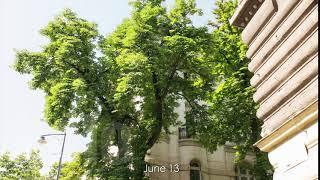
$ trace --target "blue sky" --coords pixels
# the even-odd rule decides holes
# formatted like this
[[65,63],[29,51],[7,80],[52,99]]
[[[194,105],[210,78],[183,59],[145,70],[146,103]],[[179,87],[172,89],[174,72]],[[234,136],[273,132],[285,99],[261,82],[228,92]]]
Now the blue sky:
[[[29,89],[28,82],[30,77],[16,73],[10,66],[15,61],[14,53],[14,49],[27,49],[33,51],[37,51],[48,41],[38,33],[40,29],[46,25],[51,19],[65,8],[69,8],[75,11],[81,17],[98,24],[100,32],[104,35],[112,32],[119,23],[126,17],[130,16],[130,8],[127,0],[28,0],[0,0],[0,152],[8,151],[14,154],[25,152],[30,152],[31,149],[39,149],[40,153],[45,165],[42,172],[46,172],[52,163],[58,160],[62,141],[62,137],[49,137],[47,145],[40,145],[36,142],[41,134],[54,133],[55,131],[48,126],[45,122],[41,121],[44,107],[44,95],[41,91]],[[70,160],[70,156],[73,152],[77,152],[85,150],[86,144],[89,140],[77,135],[72,134],[72,130],[68,129],[64,156],[63,160]],[[198,5],[204,12],[204,16],[193,18],[196,25],[206,24],[212,18],[211,11],[215,0],[198,0]],[[166,4],[172,6],[172,0]]]

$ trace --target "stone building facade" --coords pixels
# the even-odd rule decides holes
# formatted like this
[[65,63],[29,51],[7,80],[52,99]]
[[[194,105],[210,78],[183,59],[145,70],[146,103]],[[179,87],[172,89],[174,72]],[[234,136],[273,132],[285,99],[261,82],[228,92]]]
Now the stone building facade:
[[[236,167],[234,160],[234,151],[230,142],[224,146],[219,147],[215,152],[211,153],[201,146],[196,140],[189,137],[185,126],[181,126],[179,127],[171,127],[171,134],[166,137],[163,137],[160,143],[154,145],[147,153],[145,160],[149,163],[152,170],[155,169],[154,172],[146,173],[150,178],[152,180],[238,180],[255,180],[247,169]],[[182,124],[185,123],[184,115],[185,113],[185,104],[181,101],[179,106],[176,110],[179,116],[178,119]],[[245,161],[250,164],[253,161],[254,155],[249,153],[245,159]],[[160,167],[163,167],[162,172],[160,171]]]
[[261,105],[256,114],[264,123],[262,129],[262,139],[255,144],[258,147],[263,151],[268,152],[269,160],[275,169],[274,180],[305,180],[318,179],[318,61],[318,0],[239,0],[239,5],[231,20],[233,25],[243,28],[242,38],[249,48],[246,56],[251,59],[249,66],[249,70],[254,73],[250,84],[257,89],[253,99]]

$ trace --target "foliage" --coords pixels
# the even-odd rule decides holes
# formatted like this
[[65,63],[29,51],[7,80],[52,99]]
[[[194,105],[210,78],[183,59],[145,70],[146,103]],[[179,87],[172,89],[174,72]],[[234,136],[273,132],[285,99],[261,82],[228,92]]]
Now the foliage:
[[[62,163],[61,168],[60,180],[79,180],[84,176],[86,171],[82,165],[83,162],[82,161],[81,155],[80,153],[76,153],[72,155],[72,159],[73,158],[71,162],[66,162]],[[47,178],[52,180],[56,179],[57,175],[58,166],[58,162],[57,162],[53,164],[48,174]]]
[[[90,170],[90,174],[105,179],[113,177],[123,179],[131,178],[139,179],[143,178],[144,158],[147,150],[155,144],[162,133],[169,133],[169,126],[177,124],[177,114],[173,111],[178,104],[177,100],[185,98],[196,106],[201,107],[201,101],[211,89],[213,81],[210,73],[212,68],[209,56],[212,44],[212,38],[206,27],[194,27],[190,18],[193,14],[201,12],[195,7],[195,0],[176,0],[175,7],[170,11],[163,7],[161,0],[138,0],[132,2],[133,8],[132,17],[127,19],[110,35],[103,39],[99,34],[96,25],[78,17],[71,10],[66,10],[41,30],[42,35],[49,38],[49,42],[40,52],[18,51],[15,68],[19,73],[32,74],[31,87],[42,90],[46,93],[45,119],[51,126],[61,130],[68,126],[76,127],[78,133],[85,135],[91,133],[92,141],[84,154],[85,166]],[[112,155],[109,151],[110,146],[117,146],[118,152],[116,156]],[[97,51],[103,52],[101,58],[96,55]],[[185,74],[189,78],[184,78]]]
[[[142,179],[145,153],[158,141],[162,133],[171,133],[168,127],[179,124],[175,110],[182,98],[190,108],[186,115],[189,130],[206,148],[213,150],[229,141],[237,143],[240,160],[259,137],[261,122],[255,117],[256,105],[252,100],[254,89],[249,86],[250,74],[246,68],[248,61],[245,57],[246,46],[241,42],[240,30],[230,25],[229,20],[236,6],[236,2],[218,0],[214,12],[216,20],[215,28],[211,34],[206,27],[194,27],[190,18],[193,14],[202,14],[196,7],[195,0],[175,0],[175,5],[170,11],[162,5],[164,0],[136,0],[131,2],[133,9],[131,17],[124,20],[113,33],[104,37],[100,35],[95,24],[78,17],[75,13],[67,9],[41,30],[41,34],[49,39],[49,43],[39,52],[17,51],[16,57],[15,70],[21,73],[32,75],[31,88],[43,90],[46,96],[45,118],[49,125],[61,130],[68,126],[76,128],[78,133],[84,136],[90,134],[92,140],[87,149],[81,156],[83,166],[89,170],[89,176],[105,179]],[[110,149],[115,146],[118,153],[112,153]],[[267,169],[268,163],[262,166]]]
[[[109,171],[112,169],[119,171],[128,171],[128,169],[122,169],[133,164],[133,170],[131,177],[141,178],[144,165],[144,158],[146,151],[156,143],[163,132],[169,133],[169,126],[177,124],[177,115],[174,111],[178,104],[177,99],[188,98],[196,104],[199,104],[197,100],[203,99],[206,91],[212,84],[211,77],[207,77],[206,72],[210,72],[210,64],[207,59],[212,41],[211,36],[205,27],[197,28],[193,26],[191,21],[188,16],[198,12],[193,1],[187,1],[177,0],[174,8],[170,11],[161,5],[161,1],[135,1],[133,4],[134,10],[131,18],[124,20],[112,34],[104,39],[101,44],[103,52],[106,56],[102,59],[108,60],[114,63],[118,69],[117,85],[113,97],[113,101],[119,114],[124,114],[129,113],[133,119],[129,124],[123,123],[118,124],[128,137],[123,137],[127,151],[133,153],[124,156],[122,159],[115,159],[111,157],[105,162],[113,162],[110,167],[101,172],[94,172],[104,174],[104,177],[112,175],[116,171]],[[90,167],[94,171],[100,170],[103,168],[92,168],[100,165],[100,163]],[[116,173],[125,176],[120,178],[127,178],[125,173]],[[188,74],[189,78],[184,78],[182,74]],[[109,154],[105,150],[103,154]],[[89,154],[94,151],[88,151]],[[89,157],[95,157],[93,154]]]
[[237,162],[241,162],[245,157],[248,151],[256,153],[256,160],[253,168],[256,179],[272,179],[272,168],[267,159],[267,154],[259,151],[253,144],[261,138],[260,135],[262,122],[256,116],[257,105],[253,100],[254,88],[250,86],[250,79],[252,75],[247,68],[249,61],[245,56],[247,48],[241,41],[241,30],[231,25],[229,21],[235,10],[237,3],[236,1],[228,0],[229,1],[217,0],[216,7],[213,12],[217,23],[212,24],[215,28],[212,33],[214,41],[212,59],[219,60],[214,68],[213,73],[218,76],[216,83],[216,90],[208,97],[209,109],[206,113],[201,110],[191,110],[187,115],[193,131],[202,144],[210,150],[215,150],[219,145],[223,145],[227,142],[231,142],[235,144],[235,148],[237,157]]
[[267,153],[263,152],[256,148],[254,150],[256,158],[256,159],[252,167],[254,175],[258,178],[255,179],[262,180],[269,180],[273,179],[273,176],[274,170],[268,159]]
[[34,180],[41,179],[40,169],[42,168],[42,162],[39,156],[39,152],[37,151],[33,151],[28,155],[25,153],[20,154],[14,158],[10,157],[10,153],[6,152],[0,156],[0,179],[5,180],[14,180],[27,179]]

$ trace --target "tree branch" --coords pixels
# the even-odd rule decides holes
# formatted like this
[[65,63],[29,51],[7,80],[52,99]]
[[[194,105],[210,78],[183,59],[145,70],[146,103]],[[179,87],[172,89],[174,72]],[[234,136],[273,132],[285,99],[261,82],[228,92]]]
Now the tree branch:
[[181,61],[180,62],[179,58],[177,58],[173,65],[172,69],[168,77],[166,83],[167,81],[167,85],[164,88],[163,93],[160,95],[164,98],[167,94],[171,84],[172,84],[172,80],[176,72]]
[[151,135],[148,140],[147,143],[148,149],[152,147],[156,142],[160,136],[163,124],[163,99],[161,95],[161,90],[158,83],[159,83],[158,77],[154,71],[152,73],[152,78],[153,82],[155,99],[155,103],[154,107],[156,123],[152,129]]

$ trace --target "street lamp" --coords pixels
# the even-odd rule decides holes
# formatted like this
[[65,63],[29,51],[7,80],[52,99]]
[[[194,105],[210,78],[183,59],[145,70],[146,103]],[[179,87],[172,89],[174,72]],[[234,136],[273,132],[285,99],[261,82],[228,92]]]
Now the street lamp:
[[62,159],[64,148],[66,136],[66,132],[63,133],[49,134],[47,134],[41,135],[39,140],[37,141],[41,144],[45,144],[47,143],[46,138],[48,136],[63,136],[63,142],[61,150],[59,162],[58,169],[57,178],[55,179],[59,180],[61,169]]

